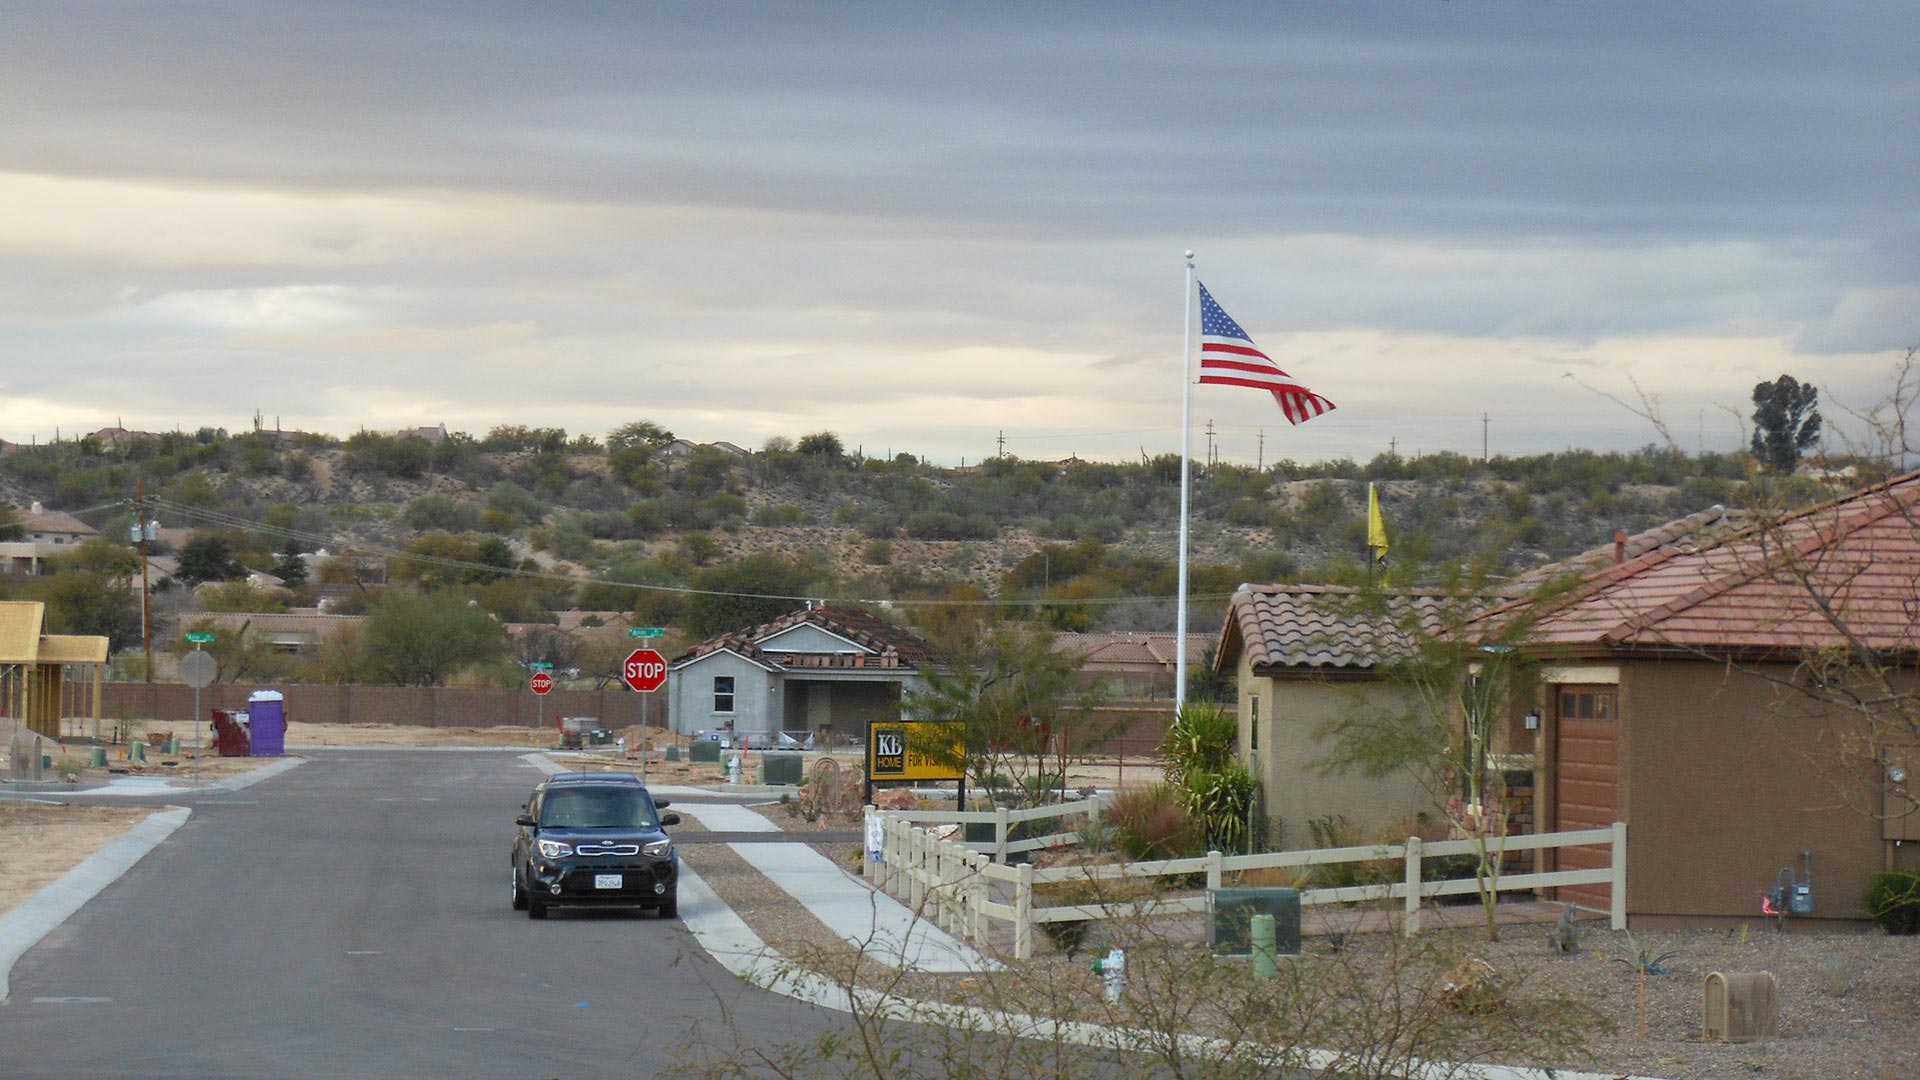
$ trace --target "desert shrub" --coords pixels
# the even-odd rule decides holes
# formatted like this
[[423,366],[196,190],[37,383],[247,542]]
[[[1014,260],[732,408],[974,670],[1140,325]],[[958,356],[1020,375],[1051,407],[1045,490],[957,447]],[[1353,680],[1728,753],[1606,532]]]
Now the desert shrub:
[[1872,876],[1861,905],[1868,915],[1890,935],[1912,935],[1920,932],[1920,870],[1900,868],[1881,871]]
[[886,540],[878,539],[870,541],[863,549],[862,558],[867,565],[882,566],[889,565],[893,562],[894,553],[892,544]]
[[1204,853],[1204,836],[1184,804],[1179,789],[1163,783],[1150,788],[1125,791],[1117,795],[1105,816],[1114,829],[1114,842],[1118,848],[1132,859],[1143,860],[1180,858]]
[[807,516],[804,510],[796,505],[787,503],[764,506],[754,512],[751,520],[754,525],[766,527],[776,527],[802,525],[806,522]]

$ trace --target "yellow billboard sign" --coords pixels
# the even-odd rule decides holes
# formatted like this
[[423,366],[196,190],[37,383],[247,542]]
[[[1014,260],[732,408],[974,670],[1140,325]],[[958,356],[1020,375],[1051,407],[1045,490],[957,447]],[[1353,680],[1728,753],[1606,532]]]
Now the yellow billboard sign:
[[909,780],[964,780],[964,745],[962,728],[954,723],[923,721],[890,721],[870,723],[868,733],[868,776],[871,781]]

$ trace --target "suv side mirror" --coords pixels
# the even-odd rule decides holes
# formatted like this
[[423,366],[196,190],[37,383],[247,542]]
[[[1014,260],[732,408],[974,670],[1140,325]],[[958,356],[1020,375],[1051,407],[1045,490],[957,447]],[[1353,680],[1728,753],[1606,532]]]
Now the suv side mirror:
[[537,827],[537,823],[530,815],[523,813],[516,818],[516,825],[520,827]]
[[654,802],[656,809],[664,809],[672,805],[669,800],[659,799]]
[[678,826],[681,822],[681,817],[676,813],[670,813],[661,816],[660,823],[662,827],[671,826]]

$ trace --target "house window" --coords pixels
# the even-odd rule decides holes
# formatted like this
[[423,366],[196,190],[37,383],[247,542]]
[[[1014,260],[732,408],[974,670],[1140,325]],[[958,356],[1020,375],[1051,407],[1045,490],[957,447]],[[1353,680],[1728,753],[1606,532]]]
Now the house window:
[[1615,720],[1615,694],[1605,691],[1581,691],[1563,690],[1560,695],[1560,718],[1565,719],[1598,720]]
[[1249,717],[1249,749],[1256,752],[1259,748],[1258,740],[1259,724],[1259,696],[1249,696],[1249,703],[1250,708]]
[[717,713],[731,713],[735,711],[735,678],[730,676],[716,676],[713,681],[713,711]]

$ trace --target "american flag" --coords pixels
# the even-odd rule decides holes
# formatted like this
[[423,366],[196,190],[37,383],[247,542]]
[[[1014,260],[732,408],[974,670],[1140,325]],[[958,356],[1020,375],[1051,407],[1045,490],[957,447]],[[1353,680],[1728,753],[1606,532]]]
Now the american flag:
[[1309,390],[1256,347],[1248,335],[1213,299],[1202,283],[1199,288],[1201,304],[1201,372],[1198,383],[1252,387],[1270,391],[1290,423],[1295,425],[1335,409],[1333,403]]

